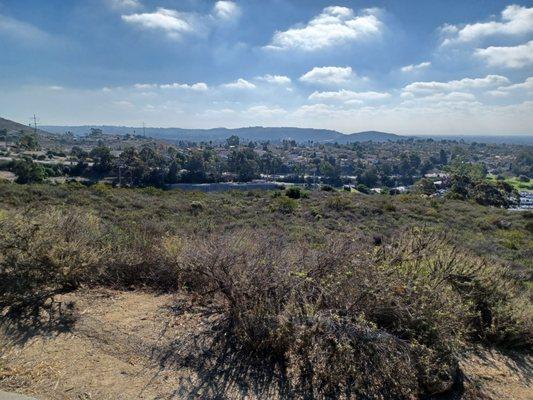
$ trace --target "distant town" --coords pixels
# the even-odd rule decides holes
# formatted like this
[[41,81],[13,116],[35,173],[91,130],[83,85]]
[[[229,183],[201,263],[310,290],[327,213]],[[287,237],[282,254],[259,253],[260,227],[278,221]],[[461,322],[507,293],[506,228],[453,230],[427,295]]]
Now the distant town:
[[396,195],[412,192],[426,196],[470,199],[481,204],[516,209],[529,209],[533,207],[533,189],[532,146],[525,145],[469,142],[447,139],[441,140],[400,137],[396,138],[377,135],[374,139],[347,143],[287,139],[273,140],[245,140],[234,134],[222,140],[192,141],[151,138],[144,132],[137,134],[110,134],[99,128],[88,128],[84,134],[75,134],[69,131],[59,134],[20,125],[10,121],[9,129],[5,127],[0,130],[0,175],[3,179],[21,183],[46,182],[54,184],[74,181],[89,185],[99,183],[122,187],[150,187],[203,191],[271,189],[292,185],[297,185],[309,190],[342,190],[369,194]]

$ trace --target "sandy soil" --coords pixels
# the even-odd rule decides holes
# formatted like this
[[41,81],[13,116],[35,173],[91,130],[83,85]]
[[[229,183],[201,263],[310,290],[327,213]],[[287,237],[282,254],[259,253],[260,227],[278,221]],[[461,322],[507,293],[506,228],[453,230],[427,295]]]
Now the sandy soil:
[[[232,398],[265,399],[284,397],[277,383],[279,376],[277,371],[256,366],[242,354],[236,355],[231,351],[211,351],[218,344],[213,327],[215,318],[192,311],[185,299],[168,295],[157,296],[152,293],[93,290],[62,297],[63,306],[75,299],[74,312],[76,319],[72,326],[67,326],[69,321],[54,321],[37,329],[20,326],[4,325],[0,337],[0,389],[34,396],[40,399],[195,399],[199,398],[214,399]],[[498,353],[484,352],[470,357],[462,363],[467,376],[477,376],[475,382],[496,399],[533,399],[533,386],[530,360],[515,361]]]

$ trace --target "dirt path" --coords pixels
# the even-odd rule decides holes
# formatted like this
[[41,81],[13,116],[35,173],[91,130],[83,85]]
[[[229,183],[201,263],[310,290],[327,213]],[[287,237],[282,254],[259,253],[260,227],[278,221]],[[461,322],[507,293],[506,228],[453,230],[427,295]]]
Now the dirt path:
[[168,308],[174,302],[171,296],[160,296],[139,292],[119,292],[103,291],[79,293],[75,296],[78,317],[74,328],[69,332],[50,332],[34,335],[28,332],[4,337],[6,344],[0,363],[0,388],[36,396],[40,399],[137,399],[174,398],[176,387],[194,389],[193,384],[202,381],[195,370],[184,368],[171,368],[170,363],[160,365],[164,352],[176,344],[176,340],[187,341],[202,323],[198,316],[182,313],[177,320]]
[[[93,290],[72,295],[63,299],[66,303],[75,299],[77,319],[72,329],[62,331],[60,325],[37,332],[6,327],[0,338],[0,390],[12,391],[34,396],[40,400],[139,399],[237,398],[266,399],[282,397],[277,372],[259,373],[260,369],[249,368],[250,363],[240,363],[243,356],[211,351],[216,335],[212,332],[213,318],[188,311],[183,300],[169,295],[157,296],[151,293]],[[533,387],[525,368],[496,353],[487,353],[485,358],[471,356],[464,364],[465,372],[478,376],[495,399],[532,399]]]

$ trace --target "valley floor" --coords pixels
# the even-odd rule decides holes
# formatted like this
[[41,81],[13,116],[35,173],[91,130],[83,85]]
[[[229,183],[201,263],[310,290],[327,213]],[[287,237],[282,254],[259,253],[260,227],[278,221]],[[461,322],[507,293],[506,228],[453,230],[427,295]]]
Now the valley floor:
[[[34,396],[40,400],[92,399],[155,399],[232,398],[265,399],[289,397],[283,392],[282,377],[278,372],[231,350],[224,352],[210,350],[216,343],[216,333],[213,329],[215,316],[209,316],[194,307],[194,299],[186,299],[177,295],[157,295],[149,292],[94,289],[68,294],[61,299],[64,309],[71,300],[76,304],[63,321],[55,320],[40,327],[4,324],[0,337],[0,389]],[[461,362],[466,384],[476,386],[491,399],[533,399],[533,371],[531,358],[514,359],[496,352],[482,351],[467,357]],[[76,317],[69,323],[68,316],[70,312]]]

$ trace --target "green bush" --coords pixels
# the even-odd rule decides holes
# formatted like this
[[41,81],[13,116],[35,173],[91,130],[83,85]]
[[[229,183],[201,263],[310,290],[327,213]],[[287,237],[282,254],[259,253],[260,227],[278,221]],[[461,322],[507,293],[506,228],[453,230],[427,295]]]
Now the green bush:
[[202,211],[204,210],[204,204],[201,202],[197,201],[193,201],[190,205],[190,209],[192,214],[196,215]]
[[369,194],[370,192],[370,190],[366,185],[362,184],[358,184],[356,187],[356,189],[357,191],[365,194]]
[[292,198],[290,198],[286,196],[280,196],[276,198],[275,198],[271,208],[272,211],[277,211],[286,214],[290,214],[296,211],[298,207],[298,203]]
[[339,194],[329,197],[326,201],[326,207],[336,211],[342,211],[350,209],[352,204],[351,198],[346,194]]
[[285,190],[285,195],[290,198],[293,199],[298,199],[302,197],[302,192],[300,187],[294,186],[292,186]]
[[14,161],[13,164],[12,171],[17,175],[16,182],[21,184],[34,183],[39,183],[43,181],[46,177],[46,172],[44,168],[41,164],[34,163],[31,159],[22,159],[24,160]]

